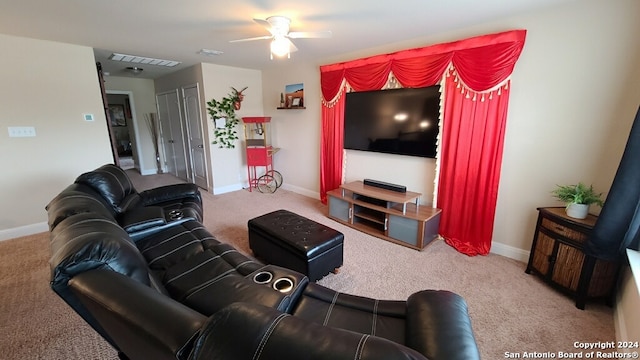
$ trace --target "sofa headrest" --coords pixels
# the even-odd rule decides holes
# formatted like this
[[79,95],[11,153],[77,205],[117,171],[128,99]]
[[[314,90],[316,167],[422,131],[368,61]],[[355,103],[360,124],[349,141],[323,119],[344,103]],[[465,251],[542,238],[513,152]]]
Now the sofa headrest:
[[48,214],[48,221],[49,229],[52,230],[63,220],[71,216],[82,213],[93,213],[100,217],[110,218],[114,218],[115,212],[102,196],[93,190],[92,188],[82,184],[71,184],[53,199],[49,203],[45,208]]
[[126,275],[146,285],[150,284],[148,268],[144,258],[126,232],[113,220],[106,218],[96,217],[95,213],[81,213],[65,218],[51,232],[51,255],[50,264],[52,272],[51,277],[52,287],[66,287],[68,280],[76,274],[97,268],[106,268]]
[[82,174],[74,182],[87,185],[91,187],[96,191],[101,194],[117,213],[125,212],[129,208],[136,206],[140,200],[139,196],[126,172],[120,168],[112,164],[106,164],[93,171]]

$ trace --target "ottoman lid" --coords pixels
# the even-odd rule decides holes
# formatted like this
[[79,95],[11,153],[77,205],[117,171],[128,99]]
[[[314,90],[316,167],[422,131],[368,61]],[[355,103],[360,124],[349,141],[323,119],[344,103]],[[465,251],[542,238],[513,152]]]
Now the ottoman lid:
[[312,258],[342,243],[344,238],[343,234],[322,224],[286,210],[278,210],[249,220],[248,225],[250,229],[258,230],[268,235],[271,241],[279,242],[299,253],[306,254],[307,258]]

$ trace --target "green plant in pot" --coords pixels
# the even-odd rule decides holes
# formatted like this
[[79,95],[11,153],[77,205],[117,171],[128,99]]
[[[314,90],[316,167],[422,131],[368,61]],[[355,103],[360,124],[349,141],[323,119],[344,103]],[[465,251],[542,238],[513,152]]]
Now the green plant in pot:
[[603,202],[601,198],[602,193],[596,193],[591,185],[588,187],[581,182],[575,185],[558,185],[556,189],[552,191],[553,196],[566,204],[566,212],[568,216],[579,219],[583,219],[587,217],[590,205],[595,204],[602,206]]
[[213,99],[207,103],[207,109],[209,114],[214,122],[215,128],[214,132],[215,140],[211,142],[221,148],[235,148],[235,142],[238,138],[236,127],[239,123],[239,119],[234,112],[240,109],[242,100],[244,99],[243,91],[247,89],[247,87],[239,91],[232,87],[232,93],[220,100]]

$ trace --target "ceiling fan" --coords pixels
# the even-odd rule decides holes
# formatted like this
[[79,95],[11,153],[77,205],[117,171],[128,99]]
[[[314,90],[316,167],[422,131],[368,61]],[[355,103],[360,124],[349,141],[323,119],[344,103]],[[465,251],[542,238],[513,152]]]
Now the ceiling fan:
[[257,23],[266,28],[271,34],[263,36],[249,38],[236,40],[232,40],[229,42],[244,42],[248,41],[272,39],[270,47],[271,51],[271,60],[275,54],[277,56],[282,56],[286,55],[290,58],[290,53],[298,50],[297,48],[290,39],[305,38],[330,38],[332,35],[331,31],[305,32],[290,32],[290,25],[291,21],[289,18],[282,16],[271,16],[265,19],[252,19]]

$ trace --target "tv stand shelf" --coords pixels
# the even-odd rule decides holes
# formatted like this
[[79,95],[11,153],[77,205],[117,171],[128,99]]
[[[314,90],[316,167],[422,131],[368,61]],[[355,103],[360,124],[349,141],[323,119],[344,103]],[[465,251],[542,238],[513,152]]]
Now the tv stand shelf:
[[361,180],[344,184],[340,188],[328,192],[329,208],[329,217],[339,222],[379,238],[412,248],[420,250],[437,237],[441,210],[426,206],[419,206],[419,198],[423,195],[415,192],[397,192],[366,185]]

